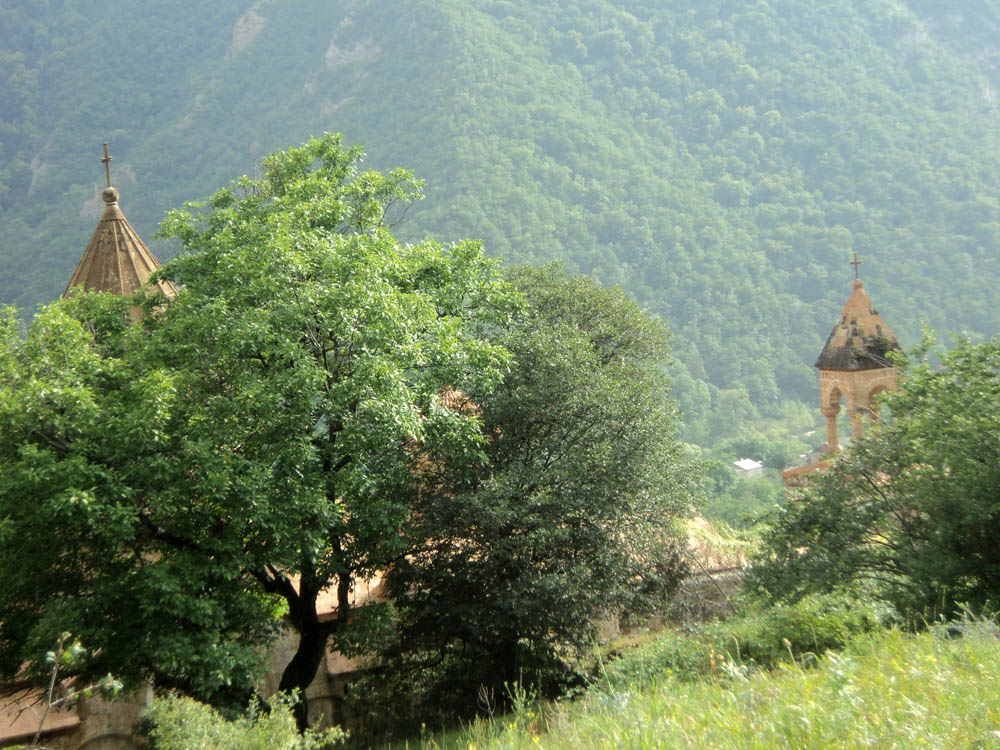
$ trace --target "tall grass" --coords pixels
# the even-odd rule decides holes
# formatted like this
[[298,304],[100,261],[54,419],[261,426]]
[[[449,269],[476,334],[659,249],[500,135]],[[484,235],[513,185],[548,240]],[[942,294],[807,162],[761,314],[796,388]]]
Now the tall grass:
[[962,637],[949,637],[942,630],[913,635],[891,629],[860,638],[841,652],[830,652],[806,663],[791,658],[769,671],[760,671],[731,659],[715,663],[715,673],[696,680],[661,673],[648,682],[628,685],[614,679],[574,703],[533,705],[522,697],[515,713],[501,719],[478,721],[459,733],[425,739],[409,746],[438,750],[505,750],[535,748],[713,748],[1000,748],[1000,640],[995,629],[983,625],[965,627]]

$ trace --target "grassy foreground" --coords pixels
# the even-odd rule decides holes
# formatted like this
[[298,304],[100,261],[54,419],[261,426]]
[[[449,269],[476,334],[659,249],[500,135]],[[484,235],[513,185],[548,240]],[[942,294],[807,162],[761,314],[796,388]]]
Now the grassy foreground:
[[914,635],[892,630],[861,638],[840,653],[829,652],[806,669],[791,660],[768,672],[754,671],[731,661],[720,661],[714,674],[694,681],[667,674],[624,688],[615,680],[572,703],[531,706],[524,700],[513,714],[495,720],[480,720],[461,732],[409,743],[409,747],[427,750],[506,750],[516,748],[888,748],[1000,748],[1000,639],[994,627],[970,625],[960,637],[949,637],[944,630]]

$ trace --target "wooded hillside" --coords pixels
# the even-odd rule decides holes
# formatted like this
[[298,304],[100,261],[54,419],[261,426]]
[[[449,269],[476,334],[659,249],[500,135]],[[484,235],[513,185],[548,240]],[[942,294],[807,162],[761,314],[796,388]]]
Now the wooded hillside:
[[[342,0],[245,0],[81,3],[74,0],[12,0],[0,6],[0,301],[29,308],[60,294],[97,220],[100,142],[111,141],[113,176],[132,224],[149,240],[165,210],[208,194],[266,154],[324,131],[344,131],[347,140],[365,144],[373,168],[408,167],[425,179],[427,197],[396,231],[404,239],[482,237],[489,251],[515,262],[557,258],[607,284],[620,283],[644,305],[665,317],[675,333],[675,384],[693,441],[708,442],[785,399],[815,400],[813,361],[850,288],[849,253],[860,252],[867,289],[905,345],[914,341],[921,319],[944,331],[994,332],[1000,319],[1000,131],[998,39],[1000,0],[959,0],[946,8],[928,0],[684,0],[666,5],[655,0],[403,0],[389,4]],[[164,258],[174,251],[162,244],[153,248]]]

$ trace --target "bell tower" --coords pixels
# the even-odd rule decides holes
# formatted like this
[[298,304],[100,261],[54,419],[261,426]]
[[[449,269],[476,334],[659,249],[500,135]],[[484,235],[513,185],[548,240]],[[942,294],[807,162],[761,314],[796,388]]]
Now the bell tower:
[[[815,364],[819,371],[820,410],[826,421],[826,442],[822,451],[829,455],[841,449],[837,421],[843,402],[850,418],[852,439],[857,440],[863,435],[865,418],[877,418],[876,395],[896,388],[898,373],[889,356],[890,351],[901,349],[898,341],[878,312],[864,289],[858,270],[861,263],[854,254],[855,278],[852,291],[834,326],[826,343]],[[800,487],[808,484],[808,475],[824,467],[826,460],[785,470],[781,475],[786,487]]]
[[878,312],[864,290],[858,271],[860,264],[855,253],[854,267],[856,276],[851,293],[815,365],[819,370],[820,407],[825,418],[827,431],[826,452],[835,452],[840,448],[837,423],[841,399],[844,400],[851,422],[852,438],[856,440],[862,436],[864,429],[864,417],[877,417],[876,394],[896,388],[897,371],[888,357],[889,352],[900,348],[898,341]]

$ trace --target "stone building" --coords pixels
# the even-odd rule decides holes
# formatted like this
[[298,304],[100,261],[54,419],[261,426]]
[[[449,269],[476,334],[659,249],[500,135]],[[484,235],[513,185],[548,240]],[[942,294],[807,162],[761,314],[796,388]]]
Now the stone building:
[[[850,419],[852,440],[862,437],[866,420],[877,418],[877,394],[896,388],[898,373],[889,357],[889,353],[900,348],[897,339],[876,309],[856,274],[853,289],[815,365],[819,371],[820,410],[826,421],[826,441],[823,453],[832,454],[840,449],[838,422],[842,401]],[[787,470],[781,474],[785,487],[799,487],[807,484],[809,475],[825,466],[825,462],[821,461]],[[855,257],[854,265],[860,264]]]
[[737,472],[738,477],[742,479],[760,478],[763,474],[763,464],[753,459],[741,458],[740,460],[732,462],[732,465]]

